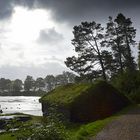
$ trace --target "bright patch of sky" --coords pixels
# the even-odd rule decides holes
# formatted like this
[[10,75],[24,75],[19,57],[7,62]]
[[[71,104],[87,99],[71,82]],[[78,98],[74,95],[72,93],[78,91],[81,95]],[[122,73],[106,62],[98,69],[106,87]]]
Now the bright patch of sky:
[[[15,7],[14,12],[11,18],[7,21],[2,21],[0,24],[1,25],[0,32],[0,54],[1,52],[0,60],[0,70],[4,67],[14,67],[12,66],[18,67],[22,67],[20,68],[26,67],[30,68],[31,72],[33,67],[41,70],[41,67],[47,67],[47,63],[56,63],[61,66],[60,70],[57,70],[56,73],[61,72],[59,71],[67,70],[67,69],[64,64],[66,57],[71,56],[74,52],[70,46],[70,41],[72,36],[71,31],[72,30],[68,28],[67,24],[60,23],[56,23],[51,17],[51,11],[47,10],[39,9],[34,9],[30,10],[26,8],[20,7]],[[44,76],[53,72],[55,71],[48,69],[50,70],[45,72],[43,76]],[[9,76],[11,78],[16,77],[13,75]],[[1,76],[6,74],[0,72]],[[25,73],[24,76],[28,74],[29,73]],[[34,73],[31,74],[34,75]],[[8,73],[7,76],[8,78]]]

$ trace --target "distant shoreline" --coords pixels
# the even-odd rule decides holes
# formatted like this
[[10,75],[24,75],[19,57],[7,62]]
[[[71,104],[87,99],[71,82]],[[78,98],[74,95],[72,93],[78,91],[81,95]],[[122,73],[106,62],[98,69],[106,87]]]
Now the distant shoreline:
[[0,93],[0,96],[42,96],[47,93],[44,91],[21,91],[23,92],[19,91],[21,92],[6,92]]

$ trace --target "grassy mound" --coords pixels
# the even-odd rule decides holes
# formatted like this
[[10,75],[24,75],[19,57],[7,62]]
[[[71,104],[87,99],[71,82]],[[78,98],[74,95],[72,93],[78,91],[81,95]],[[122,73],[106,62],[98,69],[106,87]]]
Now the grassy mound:
[[128,99],[124,96],[117,90],[113,87],[104,81],[99,81],[93,84],[71,84],[61,87],[59,87],[54,90],[41,98],[40,101],[42,104],[44,114],[48,114],[46,113],[48,110],[50,105],[53,104],[57,104],[58,106],[58,110],[68,117],[71,121],[76,122],[86,122],[93,121],[99,119],[104,118],[111,115],[126,106],[130,103]]
[[73,103],[76,98],[82,94],[86,92],[86,90],[90,88],[91,86],[92,88],[92,84],[67,84],[69,85],[61,86],[48,93],[40,99],[40,102],[56,103],[60,105],[64,105],[67,106]]

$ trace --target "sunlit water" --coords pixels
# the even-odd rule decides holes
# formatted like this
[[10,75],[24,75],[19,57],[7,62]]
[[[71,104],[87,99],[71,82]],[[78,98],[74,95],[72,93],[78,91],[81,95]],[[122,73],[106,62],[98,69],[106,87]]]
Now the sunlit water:
[[0,96],[0,110],[1,108],[4,114],[15,113],[22,113],[34,115],[38,116],[42,116],[41,105],[39,102],[39,98],[41,97],[27,96]]

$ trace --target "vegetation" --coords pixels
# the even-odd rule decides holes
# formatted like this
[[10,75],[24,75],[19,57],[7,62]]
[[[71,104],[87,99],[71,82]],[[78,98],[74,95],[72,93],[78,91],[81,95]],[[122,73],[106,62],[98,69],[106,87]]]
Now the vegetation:
[[75,79],[75,75],[73,73],[67,72],[63,72],[63,73],[56,76],[50,75],[48,75],[44,78],[38,77],[35,81],[34,78],[31,76],[27,76],[24,82],[23,82],[19,79],[14,80],[12,81],[8,79],[2,78],[0,80],[0,95],[5,96],[10,96],[14,95],[18,96],[22,95],[23,96],[42,96],[44,93],[49,91],[53,89],[58,86],[63,85],[65,85],[69,83],[74,83]]
[[62,112],[66,118],[70,121],[75,122],[85,122],[94,121],[98,119],[104,118],[110,115],[131,103],[129,101],[123,94],[122,94],[108,83],[104,81],[98,81],[91,84],[92,83],[86,84],[82,83],[80,84],[72,84],[56,88],[56,89],[41,98],[40,101],[42,103],[42,107],[44,115],[48,115],[49,114],[48,109],[49,111],[49,107],[53,107],[57,109],[58,112]]
[[46,95],[45,95],[39,100],[42,102],[52,102],[60,104],[62,104],[66,105],[72,103],[76,97],[77,97],[81,94],[85,92],[85,91],[91,87],[91,84],[67,84],[69,85],[61,86],[55,89]]
[[72,70],[79,74],[79,77],[75,77],[78,82],[92,82],[98,79],[103,79],[109,82],[136,103],[140,103],[139,97],[140,97],[139,89],[140,77],[139,63],[140,59],[139,53],[138,56],[138,62],[136,62],[132,53],[132,47],[136,47],[140,50],[140,45],[137,46],[135,39],[136,34],[136,30],[133,26],[131,19],[124,16],[124,15],[120,13],[114,18],[110,17],[106,27],[102,27],[100,23],[96,23],[95,21],[88,22],[86,21],[77,26],[74,26],[73,31],[74,38],[72,41],[72,45],[74,46],[77,56],[68,57],[65,62],[66,66]]
[[[5,132],[0,134],[0,139],[3,140],[26,140],[30,138],[31,139],[38,140],[38,139],[42,140],[48,138],[49,136],[49,140],[58,140],[57,137],[60,140],[86,140],[94,136],[100,131],[102,130],[104,126],[113,120],[116,119],[123,114],[127,113],[128,111],[137,107],[138,109],[139,107],[140,106],[136,106],[132,105],[132,106],[127,107],[118,113],[113,116],[107,118],[102,120],[97,120],[97,121],[86,124],[72,124],[74,123],[69,124],[69,123],[64,125],[59,119],[59,122],[56,114],[52,116],[48,119],[49,118],[46,118],[31,116],[30,115],[31,119],[26,122],[22,123],[17,123],[14,119],[15,126],[18,126],[19,130],[14,131],[14,133],[12,132]],[[13,128],[12,124],[9,128]],[[58,122],[57,124],[55,123]]]
[[125,114],[130,110],[136,108],[140,108],[140,106],[136,105],[133,105],[129,106],[123,109],[119,112],[110,117],[104,118],[106,119],[99,120],[86,124],[79,125],[71,124],[73,126],[69,126],[70,128],[69,127],[68,131],[71,137],[70,136],[70,140],[85,140],[89,139],[94,136],[97,136],[95,135],[105,127],[103,126],[105,126],[112,121],[119,118],[121,115]]
[[[59,115],[57,114],[52,114],[46,118],[34,116],[22,114],[9,114],[10,116],[12,115],[16,116],[11,120],[9,120],[8,119],[7,124],[3,129],[7,131],[6,132],[0,133],[0,139],[3,140],[28,140],[26,139],[42,140],[46,139],[46,138],[50,140],[67,140],[68,136],[67,132],[66,131],[65,126],[61,123],[63,122],[59,120],[57,116]],[[18,119],[22,116],[28,117],[31,119],[25,120],[27,121],[20,119],[20,120]]]
[[119,72],[124,72],[127,70],[131,71],[135,71],[136,67],[136,65],[134,61],[134,57],[132,55],[131,50],[131,46],[135,46],[135,40],[136,31],[132,25],[132,22],[130,18],[126,18],[123,14],[118,14],[115,20],[114,21],[112,17],[109,17],[109,21],[106,28],[102,28],[101,24],[94,22],[96,21],[88,22],[83,22],[78,26],[74,26],[73,30],[74,38],[72,41],[72,45],[75,47],[75,51],[78,55],[76,56],[68,57],[65,62],[66,66],[70,68],[72,70],[78,73],[81,77],[86,78],[91,81],[96,79],[98,78],[102,78],[109,81],[110,77],[116,76]]
[[[98,120],[107,117],[130,103],[128,99],[123,95],[126,95],[133,102],[140,103],[140,43],[139,45],[138,64],[134,59],[131,48],[136,46],[135,40],[136,30],[133,26],[131,19],[126,17],[120,13],[115,18],[109,17],[109,20],[105,28],[101,26],[101,24],[94,21],[88,22],[83,22],[79,25],[73,28],[74,39],[72,40],[72,44],[75,48],[76,56],[68,57],[65,62],[66,66],[77,73],[78,77],[68,71],[56,76],[48,75],[44,78],[39,77],[35,81],[32,76],[27,76],[23,84],[19,79],[12,81],[8,79],[0,78],[0,86],[1,92],[11,92],[18,93],[24,89],[23,94],[33,93],[37,91],[50,91],[41,98],[40,102],[49,104],[54,103],[54,105],[63,106],[68,110],[72,111],[72,116],[69,116],[76,122],[72,124],[60,121],[57,110],[54,111],[54,114],[49,114],[47,118],[43,118],[32,117],[32,119],[24,123],[20,123],[16,120],[12,120],[7,127],[7,131],[11,128],[19,128],[14,134],[9,131],[0,135],[0,140],[7,139],[12,140],[16,139],[23,140],[27,138],[37,140],[49,139],[50,140],[85,140],[99,132],[106,124],[116,117],[110,117],[103,120]],[[85,122],[93,121],[97,120],[97,121],[85,124]],[[55,110],[55,106],[48,106],[51,107]],[[83,123],[77,124],[79,120]],[[107,83],[113,84],[113,87]],[[95,82],[99,80],[101,82]]]

